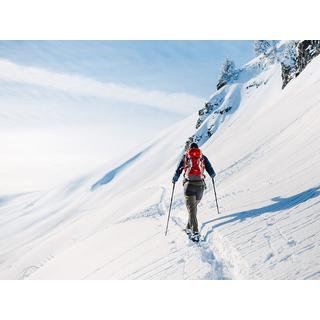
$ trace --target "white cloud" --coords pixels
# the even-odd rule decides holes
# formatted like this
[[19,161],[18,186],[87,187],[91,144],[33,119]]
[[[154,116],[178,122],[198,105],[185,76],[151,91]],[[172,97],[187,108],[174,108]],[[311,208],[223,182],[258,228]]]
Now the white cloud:
[[112,83],[106,83],[85,77],[76,75],[62,73],[58,73],[39,68],[20,65],[14,63],[7,60],[0,59],[0,80],[11,81],[44,87],[52,89],[61,90],[68,93],[81,95],[85,95],[137,104],[141,104],[187,115],[199,109],[204,102],[204,99],[187,93],[175,92],[171,93],[162,91],[148,91],[143,89]]

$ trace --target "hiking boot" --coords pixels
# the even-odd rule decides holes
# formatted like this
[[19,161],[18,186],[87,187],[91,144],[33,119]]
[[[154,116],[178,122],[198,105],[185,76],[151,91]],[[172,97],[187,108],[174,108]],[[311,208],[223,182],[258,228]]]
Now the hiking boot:
[[196,232],[192,234],[190,239],[194,242],[199,242],[200,240],[200,234],[197,232]]

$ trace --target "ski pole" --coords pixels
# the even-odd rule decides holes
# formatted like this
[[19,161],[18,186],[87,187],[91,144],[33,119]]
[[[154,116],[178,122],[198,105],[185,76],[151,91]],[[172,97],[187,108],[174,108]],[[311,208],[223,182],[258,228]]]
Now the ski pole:
[[213,186],[215,197],[216,205],[218,214],[220,214],[218,203],[217,198],[216,190],[215,185],[214,178],[212,178]]
[[171,210],[173,198],[175,186],[175,183],[173,183],[172,195],[171,196],[170,204],[168,216],[166,228],[165,235],[166,237],[168,229],[169,221]]

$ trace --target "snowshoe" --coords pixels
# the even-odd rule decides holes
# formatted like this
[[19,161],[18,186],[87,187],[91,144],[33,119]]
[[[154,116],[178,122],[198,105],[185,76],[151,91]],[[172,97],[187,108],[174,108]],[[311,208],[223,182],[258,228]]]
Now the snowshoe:
[[195,242],[199,242],[200,240],[200,234],[197,232],[196,232],[192,234],[190,238],[191,241]]

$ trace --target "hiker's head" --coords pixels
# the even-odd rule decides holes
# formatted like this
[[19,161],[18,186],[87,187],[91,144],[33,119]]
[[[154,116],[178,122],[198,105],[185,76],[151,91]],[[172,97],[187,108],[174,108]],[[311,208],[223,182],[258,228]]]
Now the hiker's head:
[[195,148],[199,148],[197,143],[191,143],[190,148],[191,149]]

